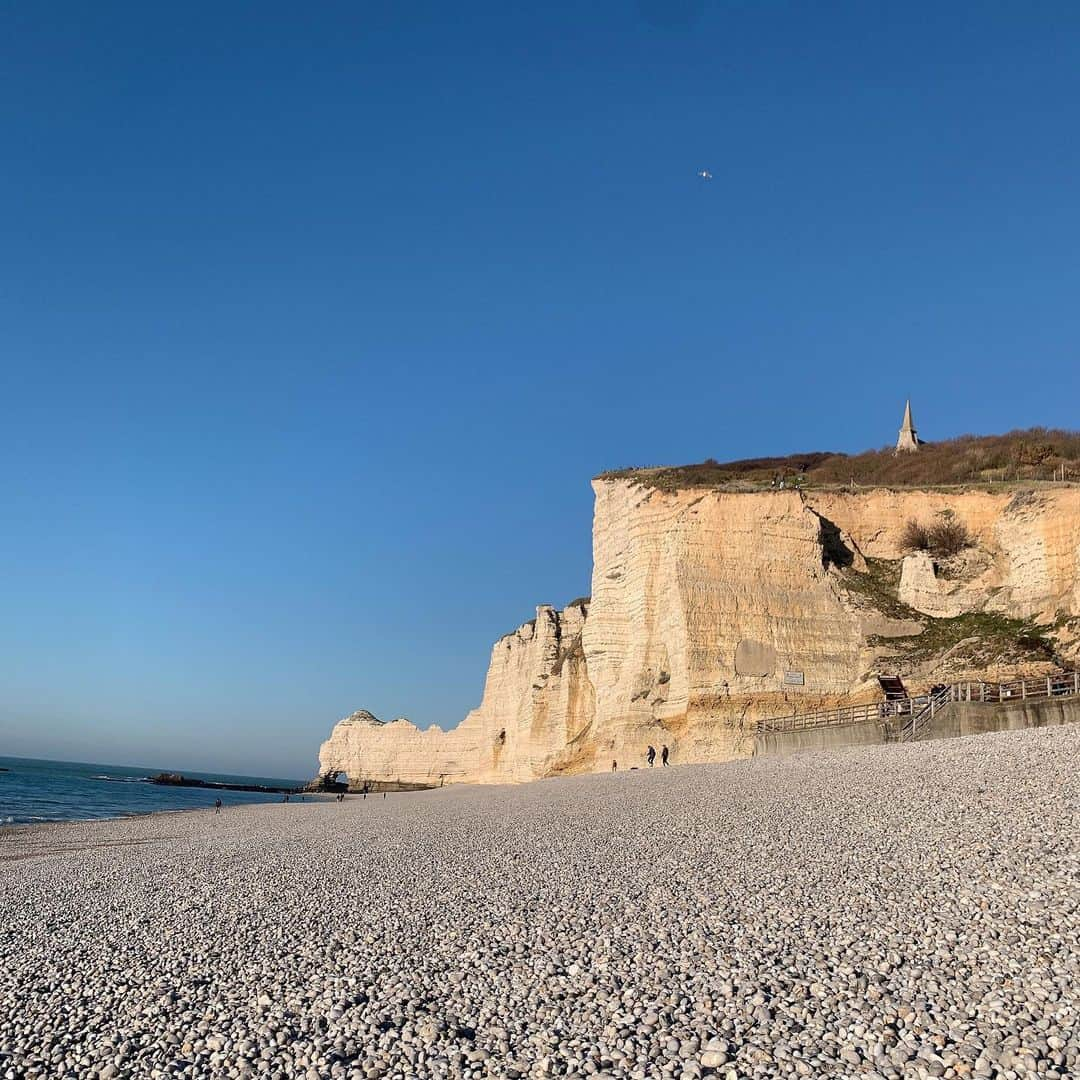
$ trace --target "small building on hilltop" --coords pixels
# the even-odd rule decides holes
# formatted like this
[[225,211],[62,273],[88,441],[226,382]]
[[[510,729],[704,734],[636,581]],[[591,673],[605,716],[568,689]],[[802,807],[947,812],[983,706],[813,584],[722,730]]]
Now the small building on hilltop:
[[920,441],[912,419],[910,400],[908,398],[905,408],[902,426],[899,432],[896,448],[896,452],[914,452],[919,449]]

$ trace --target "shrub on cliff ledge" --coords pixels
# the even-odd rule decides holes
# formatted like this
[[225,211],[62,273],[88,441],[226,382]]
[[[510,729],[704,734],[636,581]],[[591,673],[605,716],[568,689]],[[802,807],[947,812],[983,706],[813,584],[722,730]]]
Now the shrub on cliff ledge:
[[929,550],[929,530],[920,523],[913,519],[909,519],[903,529],[900,540],[902,550],[910,552]]
[[946,510],[940,514],[938,520],[929,526],[924,525],[913,519],[908,520],[903,529],[900,541],[902,549],[909,552],[926,551],[939,558],[949,557],[972,545],[973,541],[968,529],[961,521],[957,520],[951,511]]
[[957,554],[972,543],[971,535],[964,524],[954,518],[950,512],[945,512],[928,530],[929,551],[939,557],[946,557]]

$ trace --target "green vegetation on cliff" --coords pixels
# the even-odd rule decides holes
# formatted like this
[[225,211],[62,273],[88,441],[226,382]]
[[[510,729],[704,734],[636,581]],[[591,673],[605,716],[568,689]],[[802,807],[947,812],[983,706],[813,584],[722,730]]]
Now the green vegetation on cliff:
[[866,571],[846,570],[841,579],[846,589],[864,601],[867,606],[890,618],[922,623],[922,633],[908,637],[870,637],[869,644],[887,647],[898,660],[916,663],[949,653],[974,665],[984,665],[1054,659],[1054,646],[1047,627],[1039,626],[1029,619],[1012,618],[998,612],[969,612],[950,618],[936,618],[923,614],[901,602],[898,596],[901,565],[899,560],[866,559]]
[[817,452],[778,457],[753,458],[723,463],[711,459],[699,464],[669,467],[620,468],[600,474],[602,479],[632,479],[644,485],[668,491],[734,485],[767,486],[781,476],[790,484],[797,479],[801,487],[845,484],[924,487],[955,484],[1050,480],[1063,465],[1067,479],[1080,479],[1080,432],[1034,428],[995,436],[966,436],[935,443],[923,443],[917,453],[895,453],[892,447],[851,455],[832,452]]

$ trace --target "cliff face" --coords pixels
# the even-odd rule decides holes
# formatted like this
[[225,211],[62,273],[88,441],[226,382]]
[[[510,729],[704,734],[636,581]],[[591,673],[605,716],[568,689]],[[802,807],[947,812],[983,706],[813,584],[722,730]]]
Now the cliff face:
[[[954,612],[988,610],[1049,621],[1061,613],[1080,616],[1080,488],[1057,488],[1040,491],[951,493],[908,491],[873,492],[866,494],[816,493],[809,498],[812,505],[848,532],[867,558],[896,559],[904,557],[900,536],[908,519],[927,523],[943,513],[951,513],[968,528],[975,543],[968,555],[967,580],[953,586],[940,579],[930,588],[937,593],[958,589],[967,595],[959,605],[953,605]],[[904,563],[926,561],[918,556],[907,556]]]
[[[405,719],[383,725],[365,713],[340,721],[320,751],[321,772],[414,783],[524,781],[565,771],[597,770],[640,763],[646,746],[667,744],[679,761],[723,760],[750,752],[748,721],[876,694],[875,673],[901,671],[913,686],[979,673],[1000,659],[1011,667],[1048,665],[1048,652],[1015,653],[1016,641],[983,640],[978,634],[1019,638],[1017,626],[998,616],[1059,622],[1061,649],[1072,649],[1066,617],[1080,617],[1080,491],[1063,487],[1037,493],[821,492],[776,491],[744,493],[695,489],[666,492],[626,479],[595,480],[592,600],[560,611],[540,606],[535,620],[495,643],[481,702],[453,731],[419,730]],[[959,556],[937,562],[925,553],[904,555],[901,536],[909,519],[929,523],[944,512],[967,527],[972,542]],[[965,618],[978,613],[974,638]]]
[[838,569],[863,561],[844,535],[823,522],[798,493],[736,494],[693,491],[667,494],[623,482],[598,482],[595,487],[593,602],[583,637],[588,675],[596,693],[597,750],[629,753],[636,763],[646,744],[679,742],[683,757],[690,750],[695,761],[739,753],[742,718],[763,711],[784,712],[787,700],[843,694],[850,689],[864,646],[861,614],[849,603],[838,581]]
[[546,774],[571,755],[593,716],[593,701],[580,645],[587,607],[581,602],[558,611],[548,606],[537,607],[536,618],[500,640],[493,647],[481,704],[450,732],[434,727],[422,731],[404,718],[384,725],[367,713],[356,714],[339,722],[320,750],[320,773],[346,772],[354,785],[364,778],[412,783],[507,782],[533,779]]

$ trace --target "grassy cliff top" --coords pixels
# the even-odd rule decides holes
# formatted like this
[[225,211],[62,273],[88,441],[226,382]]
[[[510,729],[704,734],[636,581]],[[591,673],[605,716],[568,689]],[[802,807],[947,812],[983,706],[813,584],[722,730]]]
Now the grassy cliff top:
[[599,479],[632,479],[644,485],[670,491],[692,488],[735,486],[767,487],[781,476],[790,484],[797,478],[801,486],[814,487],[850,484],[907,487],[928,487],[941,485],[1054,479],[1055,470],[1064,465],[1066,480],[1080,480],[1080,432],[1034,428],[989,436],[967,435],[940,442],[923,444],[917,452],[896,454],[891,447],[851,455],[833,452],[816,452],[777,457],[752,458],[723,463],[710,459],[698,464],[616,469],[601,473]]

